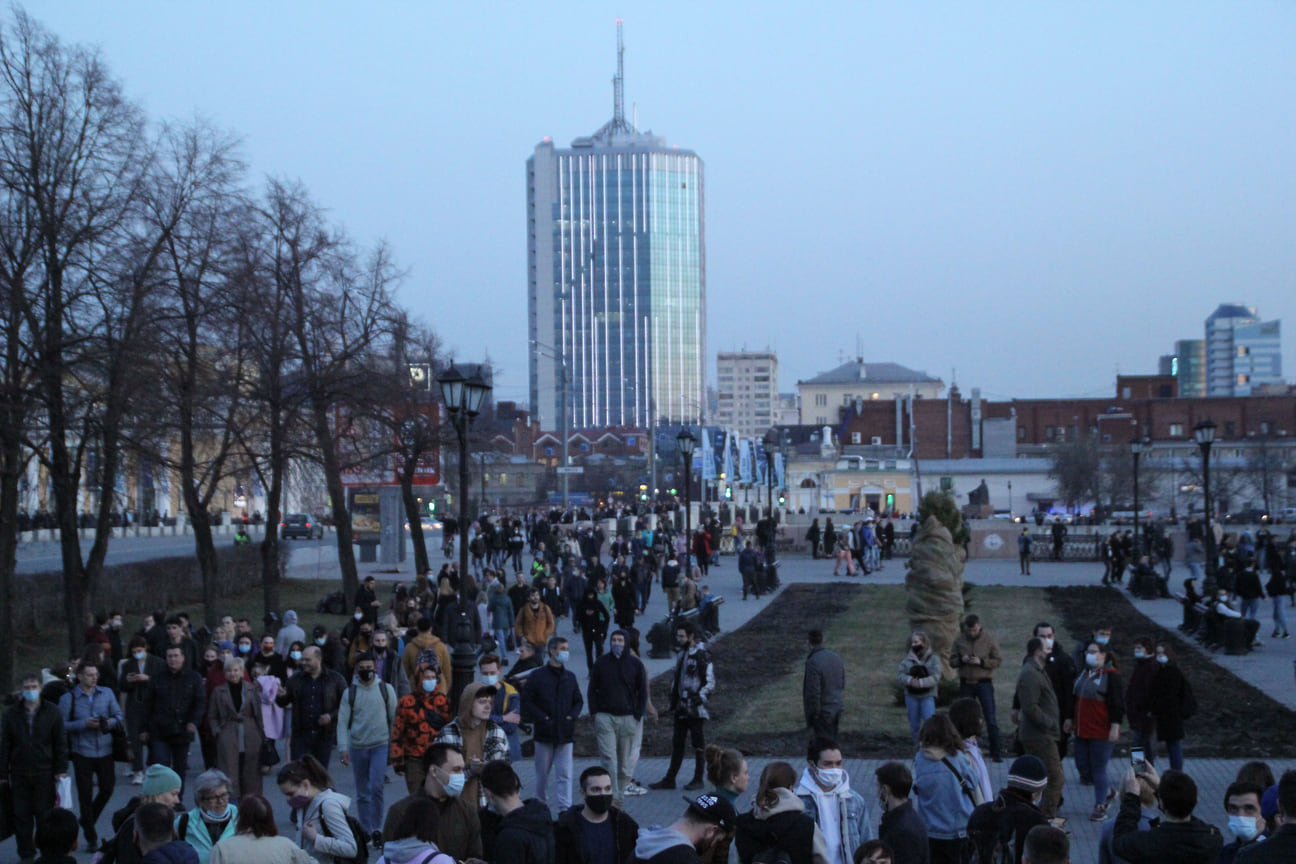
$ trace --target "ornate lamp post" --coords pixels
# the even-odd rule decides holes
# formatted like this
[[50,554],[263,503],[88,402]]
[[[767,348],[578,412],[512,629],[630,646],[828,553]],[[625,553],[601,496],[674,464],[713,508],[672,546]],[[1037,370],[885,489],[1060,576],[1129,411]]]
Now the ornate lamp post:
[[476,656],[477,628],[474,623],[475,606],[468,612],[468,604],[475,602],[475,598],[468,596],[465,590],[471,578],[468,566],[468,540],[469,520],[466,506],[469,484],[468,455],[468,428],[479,412],[484,400],[492,388],[477,373],[467,378],[453,365],[439,376],[439,388],[457,437],[459,452],[458,468],[459,472],[458,494],[459,498],[459,593],[456,604],[457,612],[450,634],[453,642],[451,702],[457,712],[458,699],[466,683],[472,679]]
[[1133,462],[1133,500],[1134,534],[1136,555],[1141,555],[1144,550],[1140,530],[1139,489],[1139,469],[1140,457],[1144,449],[1144,444],[1142,440],[1136,437],[1130,443],[1129,447]]
[[1209,594],[1215,590],[1215,573],[1216,557],[1214,545],[1215,541],[1212,520],[1212,502],[1210,490],[1210,453],[1216,430],[1216,424],[1208,419],[1197,424],[1194,428],[1194,435],[1202,457],[1204,495],[1206,567],[1202,593]]
[[691,467],[693,454],[696,443],[696,439],[687,426],[683,426],[676,439],[683,463],[683,485],[685,496],[685,511],[686,515],[685,538],[685,556],[684,565],[686,573],[691,573],[691,506],[690,501]]

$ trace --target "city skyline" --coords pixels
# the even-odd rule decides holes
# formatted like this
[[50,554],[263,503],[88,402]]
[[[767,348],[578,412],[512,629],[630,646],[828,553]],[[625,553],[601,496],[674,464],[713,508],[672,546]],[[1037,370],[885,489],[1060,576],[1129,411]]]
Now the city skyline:
[[1296,98],[1296,10],[1285,6],[1090,5],[1074,8],[1014,4],[922,10],[899,4],[835,4],[806,14],[775,5],[696,7],[672,2],[627,11],[599,3],[561,9],[229,4],[208,8],[145,4],[116,8],[72,0],[29,10],[64,40],[99,44],[112,71],[157,120],[205,116],[241,135],[254,175],[298,177],[362,243],[385,235],[410,273],[401,298],[436,329],[459,360],[490,356],[499,366],[497,397],[527,402],[526,252],[521,247],[526,207],[517,164],[538,139],[569,141],[606,117],[615,17],[626,16],[626,115],[707,157],[707,354],[759,343],[778,352],[785,383],[832,368],[840,353],[924,369],[992,397],[1109,393],[1115,373],[1155,373],[1157,354],[1199,329],[1204,312],[1234,300],[1261,308],[1268,321],[1296,315],[1292,117],[1279,108]]

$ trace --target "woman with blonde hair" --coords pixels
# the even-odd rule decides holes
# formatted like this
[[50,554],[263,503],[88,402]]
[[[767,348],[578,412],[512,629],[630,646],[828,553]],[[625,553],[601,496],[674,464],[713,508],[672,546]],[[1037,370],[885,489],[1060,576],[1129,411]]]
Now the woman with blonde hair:
[[246,680],[244,672],[244,661],[240,658],[231,658],[225,662],[225,682],[213,690],[208,704],[207,721],[209,734],[216,744],[216,766],[231,779],[232,792],[235,798],[249,794],[260,794],[262,790],[262,774],[260,762],[260,752],[265,733],[260,684],[255,680]]
[[940,657],[934,654],[929,638],[923,631],[914,630],[909,640],[909,651],[899,667],[897,680],[904,689],[904,699],[913,743],[917,745],[920,728],[925,721],[935,714],[935,699],[938,685],[942,675],[943,665]]
[[740,863],[752,864],[758,854],[766,856],[772,851],[779,858],[785,855],[790,864],[828,864],[825,838],[815,821],[805,811],[805,803],[793,792],[798,780],[795,769],[788,762],[776,761],[766,765],[761,774],[752,810],[738,816],[736,825],[735,842]]

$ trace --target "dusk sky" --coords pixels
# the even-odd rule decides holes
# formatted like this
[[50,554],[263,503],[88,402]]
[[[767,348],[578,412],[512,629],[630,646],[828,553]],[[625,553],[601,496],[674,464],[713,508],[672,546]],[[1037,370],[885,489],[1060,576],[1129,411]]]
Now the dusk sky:
[[1177,338],[1201,338],[1204,318],[1221,302],[1241,302],[1284,322],[1284,375],[1296,376],[1296,5],[1290,2],[888,3],[706,3],[172,2],[60,0],[25,7],[64,40],[98,44],[113,71],[155,120],[205,116],[242,137],[254,183],[267,175],[299,178],[360,243],[386,237],[409,274],[400,299],[435,329],[460,360],[489,355],[498,365],[496,398],[526,400],[525,160],[544,135],[565,146],[611,117],[616,17],[625,19],[627,113],[636,108],[639,125],[699,154],[706,164],[707,377],[714,381],[715,351],[769,346],[779,352],[783,391],[859,352],[868,361],[896,361],[993,398],[1112,395],[1115,373],[1152,373]]

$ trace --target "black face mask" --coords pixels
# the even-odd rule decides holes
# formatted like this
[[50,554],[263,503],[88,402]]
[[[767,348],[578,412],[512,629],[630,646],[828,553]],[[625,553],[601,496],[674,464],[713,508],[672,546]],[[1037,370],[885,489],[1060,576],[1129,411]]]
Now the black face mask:
[[375,676],[375,670],[359,670],[358,675],[361,681],[368,682],[372,681]]
[[606,813],[611,809],[613,798],[612,794],[604,794],[602,795],[590,795],[585,797],[585,802],[591,811],[597,815],[601,815]]

